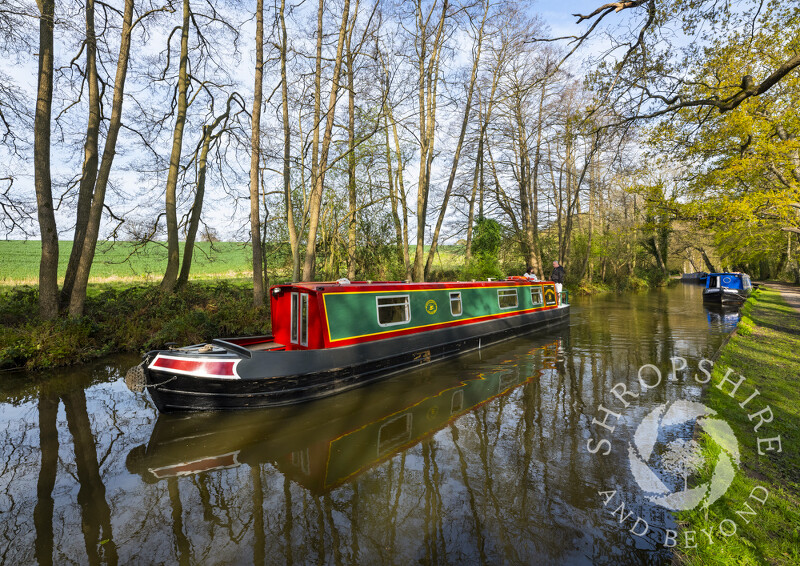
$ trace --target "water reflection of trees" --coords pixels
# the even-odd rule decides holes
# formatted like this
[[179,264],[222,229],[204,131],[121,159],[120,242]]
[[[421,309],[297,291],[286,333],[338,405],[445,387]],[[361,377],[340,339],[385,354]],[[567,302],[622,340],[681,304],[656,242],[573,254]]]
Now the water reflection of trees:
[[[291,469],[291,458],[253,459],[242,465],[147,483],[125,471],[126,456],[151,435],[153,409],[110,383],[90,388],[35,389],[15,403],[15,422],[29,423],[2,431],[2,536],[0,560],[6,563],[249,563],[262,564],[439,563],[564,563],[582,561],[611,564],[662,562],[666,557],[657,553],[659,530],[638,541],[603,506],[597,492],[602,489],[632,490],[622,445],[606,459],[585,450],[592,417],[612,385],[622,380],[632,386],[643,362],[669,368],[669,357],[679,355],[695,361],[713,349],[667,295],[650,294],[631,298],[634,308],[603,302],[589,324],[575,324],[556,341],[531,339],[478,361],[438,365],[437,374],[451,373],[464,380],[469,372],[497,375],[498,382],[523,384],[463,414],[391,454],[372,446],[374,464],[356,467],[359,474],[322,490],[326,482],[307,483],[300,469],[318,464],[309,454],[314,443],[293,446],[300,467]],[[628,434],[646,409],[685,391],[687,386],[681,379],[666,381],[664,387],[649,393],[647,403],[625,412],[619,423],[621,434]],[[668,516],[632,495],[625,500],[628,508],[654,525],[669,525]],[[708,328],[701,312],[698,322],[707,336]],[[264,434],[290,434],[279,428]]]

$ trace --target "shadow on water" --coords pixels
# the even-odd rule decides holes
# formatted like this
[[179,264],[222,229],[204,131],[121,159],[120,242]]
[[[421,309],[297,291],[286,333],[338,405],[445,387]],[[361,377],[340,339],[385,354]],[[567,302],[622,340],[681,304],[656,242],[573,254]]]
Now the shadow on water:
[[[648,502],[635,488],[628,466],[627,444],[616,441],[608,457],[587,451],[597,406],[609,399],[608,389],[620,381],[633,385],[638,367],[648,363],[668,369],[671,357],[683,356],[691,365],[714,352],[730,326],[702,309],[699,289],[685,287],[656,292],[575,300],[569,325],[543,335],[531,335],[334,397],[294,407],[238,413],[158,415],[147,397],[133,395],[123,385],[121,375],[135,360],[126,357],[62,372],[49,378],[7,377],[0,392],[4,440],[0,446],[0,562],[17,564],[216,563],[371,563],[658,564],[671,558],[663,544],[665,530],[677,528],[668,512]],[[698,398],[701,388],[682,375],[667,380],[619,417],[616,432],[624,437],[653,406],[678,398]],[[620,493],[633,517],[643,517],[652,528],[644,537],[633,536],[597,493],[610,490]]]

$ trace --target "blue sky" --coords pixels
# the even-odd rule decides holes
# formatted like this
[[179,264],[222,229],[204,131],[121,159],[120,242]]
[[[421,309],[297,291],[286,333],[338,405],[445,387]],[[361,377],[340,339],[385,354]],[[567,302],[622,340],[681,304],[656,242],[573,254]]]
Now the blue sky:
[[546,2],[538,1],[532,4],[533,10],[537,12],[550,24],[553,36],[575,35],[578,31],[585,28],[586,22],[580,26],[575,23],[577,19],[571,14],[576,13],[587,14],[592,12],[598,7],[606,3],[607,0],[563,0],[560,2]]

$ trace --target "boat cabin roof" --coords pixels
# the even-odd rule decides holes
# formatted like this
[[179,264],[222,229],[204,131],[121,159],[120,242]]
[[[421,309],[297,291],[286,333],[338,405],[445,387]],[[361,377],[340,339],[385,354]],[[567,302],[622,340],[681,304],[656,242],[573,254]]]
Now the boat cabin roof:
[[375,281],[355,281],[303,282],[280,284],[272,287],[272,292],[276,294],[290,289],[304,290],[309,292],[326,293],[349,292],[361,292],[370,291],[374,292],[412,290],[439,290],[452,289],[506,287],[518,285],[523,286],[547,283],[552,284],[552,281],[535,281],[524,279],[506,279],[505,280],[475,281],[435,282]]

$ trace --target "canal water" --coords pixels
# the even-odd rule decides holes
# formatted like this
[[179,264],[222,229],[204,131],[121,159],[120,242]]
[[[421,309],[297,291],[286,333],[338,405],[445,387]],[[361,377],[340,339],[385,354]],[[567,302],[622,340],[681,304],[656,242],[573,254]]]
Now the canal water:
[[[660,564],[670,561],[672,530],[679,530],[669,511],[651,501],[630,470],[637,427],[654,408],[681,400],[698,400],[703,390],[694,377],[701,359],[711,357],[735,325],[738,313],[711,312],[703,308],[699,286],[682,285],[647,293],[574,298],[569,324],[545,334],[533,334],[338,396],[290,408],[232,414],[159,415],[148,397],[128,391],[121,376],[138,358],[125,356],[42,375],[1,375],[0,384],[0,563],[23,564]],[[624,408],[609,391],[619,382],[638,395]],[[692,436],[690,425],[665,432],[665,440]],[[685,478],[671,478],[659,476],[672,491],[683,488]],[[670,358],[685,358],[687,369],[673,373]],[[643,390],[638,382],[641,367],[643,377],[652,388]],[[607,417],[599,405],[615,412]]]

